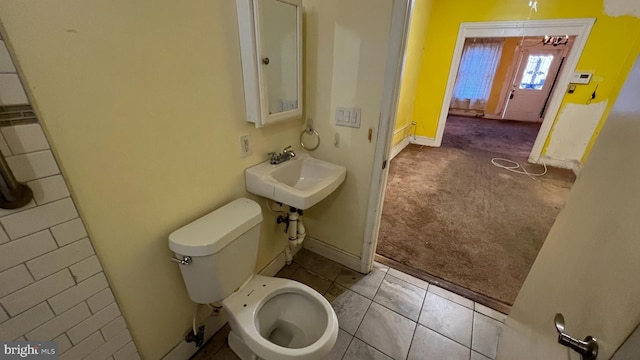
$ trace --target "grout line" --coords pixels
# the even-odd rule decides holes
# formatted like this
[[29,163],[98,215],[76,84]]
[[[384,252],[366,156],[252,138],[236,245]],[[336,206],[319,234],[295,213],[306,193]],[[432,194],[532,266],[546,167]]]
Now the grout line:
[[[370,309],[371,305],[373,304],[373,300],[370,300],[370,302],[365,313],[363,317],[360,321],[354,332],[353,336],[355,337],[357,333],[360,328],[361,325]],[[361,296],[363,295],[357,294]],[[367,300],[369,300],[368,298]],[[363,341],[364,343],[364,340]]]
[[[447,335],[443,334],[437,330],[430,327],[430,326],[420,323],[418,319],[417,325],[418,324],[452,341],[461,345],[466,348],[471,349],[472,343],[472,341],[469,346],[468,346],[452,338]],[[471,325],[472,329],[471,330],[473,334],[473,319],[475,315],[476,314],[472,314],[472,321]],[[425,298],[423,302],[423,305],[421,309],[420,314],[422,314],[422,309],[424,308],[424,304],[426,301],[426,295],[425,293]],[[470,309],[445,298],[442,299],[444,299],[454,303],[461,306],[466,309]],[[434,295],[437,296],[439,295],[431,293]],[[472,312],[474,312],[473,309]]]
[[[370,299],[378,305],[379,305],[391,311],[396,314],[405,318],[406,319],[412,321],[410,322],[418,323],[418,320],[413,320],[405,315],[398,313],[396,310],[392,309],[385,305],[380,303],[379,302],[372,299]],[[418,315],[418,319],[419,319],[420,315],[420,312]],[[359,295],[361,294],[355,293]],[[423,302],[424,304],[424,300],[423,298]],[[426,298],[426,293],[425,296]]]
[[[43,177],[32,180],[30,180],[26,182],[27,184],[33,182],[45,179],[61,176],[59,177],[62,177],[62,174],[60,173],[56,173],[58,174],[47,175]],[[66,186],[66,183],[65,184]]]
[[[0,219],[16,214],[38,207],[37,203],[36,205],[34,198],[28,204],[18,209],[2,209],[5,210],[13,211],[8,214],[4,215],[0,215]],[[28,207],[26,206],[32,201],[34,205],[35,206]],[[12,239],[9,236],[10,240],[11,241],[16,240],[18,239]],[[25,183],[27,182],[23,182],[21,183]],[[29,180],[32,181],[34,180]],[[9,237],[8,233],[7,234]]]
[[[430,283],[427,282],[428,285],[427,288],[423,288],[414,284],[411,283],[405,280],[387,273],[385,277],[388,276],[401,281],[419,289],[424,290],[426,293],[428,290],[428,286],[429,288]],[[398,269],[397,271],[399,271]],[[406,275],[408,275],[407,273]],[[423,279],[422,281],[424,281]]]
[[[431,292],[427,289],[420,287],[400,278],[394,276],[386,272],[382,282],[378,285],[372,300],[348,287],[344,286],[333,280],[330,285],[329,288],[334,285],[342,287],[359,295],[370,301],[364,316],[358,325],[342,357],[343,359],[349,347],[353,341],[354,337],[376,350],[388,356],[390,356],[374,346],[359,338],[355,335],[361,327],[371,307],[374,302],[378,305],[414,323],[415,325],[409,349],[410,350],[413,343],[418,326],[422,326],[449,340],[450,340],[468,349],[471,357],[473,340],[473,324],[476,314],[474,301],[463,296],[460,297],[472,301],[473,305],[471,309],[468,307],[446,298],[438,294]],[[426,303],[426,299],[428,292],[440,298],[452,303],[460,306],[465,309],[468,309],[472,311],[471,331],[471,341],[469,346],[466,345],[442,333],[426,325],[419,322],[420,317]],[[418,289],[424,290],[425,295],[424,295],[417,320],[414,320],[374,300],[377,295],[386,276],[390,276]],[[477,313],[497,322],[501,322],[500,321],[489,316]],[[313,272],[313,274],[322,279],[329,280]],[[299,263],[296,263],[302,268],[309,271],[306,267]],[[395,270],[407,275],[412,276],[397,269]],[[428,285],[428,287],[432,285],[430,282],[425,281]],[[347,332],[343,329],[347,334],[352,335]],[[328,292],[328,289],[323,295]],[[478,352],[484,356],[482,353]]]
[[[352,335],[346,348],[340,359],[343,360],[347,353],[349,348],[350,347],[352,342],[355,337],[355,335]],[[346,331],[342,330],[343,331],[348,334]],[[351,335],[350,333],[349,335]]]
[[[370,299],[371,301],[366,311],[355,332],[354,333],[353,337],[358,339],[359,340],[383,354],[393,359],[393,356],[390,355],[386,353],[380,349],[371,344],[367,343],[364,339],[357,338],[356,335],[368,313],[370,309],[372,304],[374,303],[373,299]],[[389,309],[383,305],[376,302],[375,301],[376,304],[388,309],[389,310],[397,314],[394,310]],[[380,287],[380,285],[378,285],[378,289],[376,289],[376,295]],[[360,294],[358,295],[360,295],[366,298],[367,297]],[[355,292],[353,292],[357,294],[359,293]],[[399,314],[398,315],[402,316],[403,315]],[[415,327],[414,329],[414,334],[415,332]],[[374,297],[375,299],[375,294]]]
[[475,312],[475,303],[473,300],[463,297],[463,298],[471,301],[474,303],[473,307],[470,308],[457,302],[452,300],[433,292],[428,292],[443,299],[448,301],[465,308]]
[[366,345],[372,348],[386,356],[392,359],[393,359],[393,356],[390,355],[381,350],[375,346],[371,344],[368,343],[362,339],[358,338],[354,335],[354,338],[356,338],[362,342]]
[[423,309],[426,302],[427,289],[423,289],[425,290],[425,294],[422,301],[418,315],[418,320],[417,318],[416,324],[412,337],[410,344],[409,350],[407,354],[407,360],[411,350],[415,337],[415,333],[417,332],[418,326],[425,326],[421,324],[420,325],[419,320]]
[[[475,309],[473,312],[471,328],[471,339],[469,348],[470,350],[470,357],[471,355],[471,351],[473,351],[472,346],[473,348],[473,346],[474,327],[476,314]],[[475,308],[475,301],[474,303],[474,310]]]
[[11,319],[12,317],[4,307],[1,303],[0,306],[0,311],[3,311],[6,315],[7,319]]
[[411,277],[424,282],[427,283],[427,288],[424,288],[422,287],[411,283],[406,280],[400,278],[388,273],[387,271],[387,275],[393,277],[395,277],[394,278],[405,282],[413,286],[417,287],[426,291],[428,291],[428,289],[432,284],[429,282],[425,280],[420,279],[414,276],[405,273],[400,270],[393,268],[389,267],[389,269],[392,269],[396,271],[404,274]]

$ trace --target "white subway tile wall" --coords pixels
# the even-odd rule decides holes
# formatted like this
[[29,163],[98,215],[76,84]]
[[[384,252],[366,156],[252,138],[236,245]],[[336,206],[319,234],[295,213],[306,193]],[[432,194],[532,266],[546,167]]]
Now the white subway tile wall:
[[[7,340],[25,339],[36,341],[57,340],[61,360],[86,359],[119,359],[140,358],[88,236],[87,232],[70,196],[68,189],[39,124],[27,124],[0,128],[0,148],[19,181],[27,181],[34,193],[34,200],[28,206],[15,210],[0,210],[0,339]],[[2,54],[3,44],[0,40],[0,68],[6,65]]]
[[17,74],[6,74],[2,73],[4,74],[0,74],[0,83],[3,86],[0,86],[0,97],[3,105],[20,104],[24,104],[28,103],[27,97],[24,91],[19,78]]
[[5,44],[4,41],[0,41],[0,72],[4,73],[11,72],[15,73],[17,71],[16,70],[9,55],[9,53]]
[[28,182],[27,184],[32,190],[36,204],[40,205],[67,197],[70,195],[63,178],[60,174],[53,176],[35,180]]
[[21,154],[49,149],[49,144],[39,124],[30,124],[22,126],[3,127],[1,130],[5,140],[13,154]]

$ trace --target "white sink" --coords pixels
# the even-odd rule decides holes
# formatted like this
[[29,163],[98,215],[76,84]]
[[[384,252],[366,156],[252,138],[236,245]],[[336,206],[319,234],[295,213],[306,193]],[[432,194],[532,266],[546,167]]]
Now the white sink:
[[293,158],[277,165],[273,165],[266,161],[245,170],[245,178],[247,191],[301,210],[307,209],[321,201],[334,191],[344,180],[346,176],[346,168],[311,157],[308,153],[298,154]]

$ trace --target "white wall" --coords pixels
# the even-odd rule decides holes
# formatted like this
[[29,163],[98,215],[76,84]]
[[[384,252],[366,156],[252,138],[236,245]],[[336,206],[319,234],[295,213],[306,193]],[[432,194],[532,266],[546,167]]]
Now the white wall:
[[[393,1],[389,0],[304,0],[305,18],[305,88],[306,116],[314,120],[314,126],[320,134],[322,141],[320,147],[312,155],[346,167],[347,173],[345,183],[332,195],[305,213],[305,223],[311,236],[356,256],[360,255],[364,238],[366,213],[368,204],[375,145],[378,134],[378,127]],[[362,120],[360,129],[335,126],[335,114],[337,106],[350,107],[360,107],[362,111]],[[368,130],[372,128],[372,141],[368,140]],[[339,137],[339,145],[335,147],[336,133]]]

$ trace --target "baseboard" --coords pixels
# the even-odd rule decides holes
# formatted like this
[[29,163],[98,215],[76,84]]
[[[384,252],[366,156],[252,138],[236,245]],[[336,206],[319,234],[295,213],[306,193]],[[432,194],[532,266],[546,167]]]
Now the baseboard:
[[315,238],[307,237],[303,243],[304,248],[317,254],[341,264],[356,271],[360,272],[361,261],[360,257],[358,257],[345,251],[323,242]]
[[410,144],[410,140],[408,136],[391,149],[389,160],[391,160],[396,156],[405,148]]
[[[187,342],[183,340],[161,359],[163,360],[186,360],[192,357],[200,348],[195,346],[195,342]],[[227,321],[227,317],[224,311],[220,311],[220,315],[208,318],[205,323],[205,329],[204,344],[219,330],[224,326]],[[265,276],[274,276],[286,265],[286,258],[285,253],[283,250],[268,264],[262,269],[258,273]],[[303,247],[301,246],[296,246],[293,250],[293,256]]]
[[[277,255],[274,259],[261,270],[258,273],[261,275],[271,277],[275,276],[286,264],[286,257],[284,251]],[[299,245],[292,250],[292,255],[295,255],[303,246]]]
[[575,160],[561,160],[542,155],[538,160],[537,163],[540,164],[544,163],[550,166],[566,169],[572,170],[572,171],[577,177],[581,171],[582,165],[579,161]]
[[482,110],[466,109],[458,109],[450,108],[448,112],[449,116],[450,115],[456,116],[481,117],[485,115],[483,111]]
[[411,136],[410,139],[410,143],[413,144],[436,147],[438,146],[436,142],[435,138],[426,137],[422,136]]
[[486,119],[497,120],[502,120],[502,118],[501,114],[487,114],[485,113],[482,117]]

